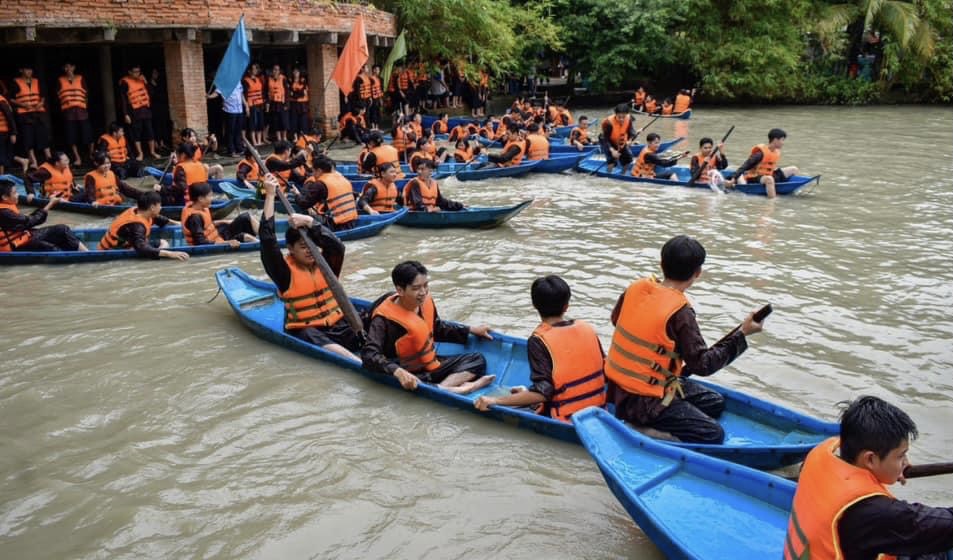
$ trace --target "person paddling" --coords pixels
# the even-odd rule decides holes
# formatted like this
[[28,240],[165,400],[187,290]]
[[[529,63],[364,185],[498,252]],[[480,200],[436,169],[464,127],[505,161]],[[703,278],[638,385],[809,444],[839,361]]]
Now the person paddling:
[[522,138],[519,129],[514,126],[507,129],[506,136],[506,143],[503,149],[500,153],[488,155],[488,162],[496,165],[500,167],[506,167],[519,165],[523,160],[526,150],[526,142]]
[[953,507],[932,507],[895,498],[886,487],[897,482],[905,483],[904,472],[909,463],[907,456],[911,441],[919,435],[914,421],[901,409],[876,397],[862,396],[850,403],[841,414],[839,437],[830,438],[813,449],[804,461],[794,499],[785,541],[784,560],[841,558],[846,560],[903,557],[914,557],[920,560],[948,558],[946,552],[953,547]]
[[633,157],[629,148],[629,141],[636,137],[635,121],[629,113],[629,106],[624,103],[616,106],[612,117],[604,119],[601,126],[602,132],[599,138],[599,142],[606,159],[607,171],[611,173],[616,163],[621,163],[623,167],[632,162]]
[[605,400],[604,352],[595,329],[587,322],[565,318],[571,296],[570,286],[558,275],[536,278],[531,287],[531,298],[534,307],[540,315],[541,321],[527,342],[527,353],[530,370],[530,378],[533,384],[530,388],[518,387],[512,389],[511,394],[499,397],[480,396],[473,405],[479,410],[486,411],[492,406],[536,407],[538,413],[568,422],[572,414],[589,406],[604,407]]
[[690,154],[689,150],[668,158],[664,158],[659,155],[658,151],[661,141],[661,137],[656,133],[649,133],[646,138],[646,145],[640,153],[632,170],[632,175],[636,177],[647,178],[659,178],[673,180],[677,180],[678,176],[672,171],[665,169],[675,165],[680,159],[685,157]]
[[696,183],[705,184],[711,183],[713,179],[716,184],[724,182],[720,172],[727,167],[728,161],[725,152],[724,142],[719,144],[717,154],[713,155],[714,148],[713,139],[706,137],[700,140],[699,145],[700,151],[691,158],[691,173],[693,178],[697,175]]
[[478,351],[447,356],[436,355],[435,342],[465,344],[470,334],[487,339],[492,339],[488,325],[470,326],[441,320],[429,290],[429,274],[427,268],[417,261],[404,261],[393,268],[391,278],[396,292],[386,294],[377,300],[368,329],[366,342],[362,350],[362,361],[365,368],[396,377],[404,389],[415,390],[420,382],[432,383],[448,391],[461,394],[470,393],[491,383],[495,376],[486,374],[486,359]]
[[786,139],[786,132],[778,127],[768,131],[768,144],[760,144],[753,147],[748,158],[734,173],[738,184],[759,183],[764,185],[768,198],[774,198],[776,194],[776,183],[785,181],[799,172],[796,166],[779,167],[781,152]]
[[40,228],[36,227],[45,222],[51,209],[61,200],[58,195],[52,195],[45,207],[37,209],[28,216],[20,213],[18,206],[18,192],[15,183],[0,178],[0,252],[21,251],[87,251],[88,249],[66,225],[56,225]]

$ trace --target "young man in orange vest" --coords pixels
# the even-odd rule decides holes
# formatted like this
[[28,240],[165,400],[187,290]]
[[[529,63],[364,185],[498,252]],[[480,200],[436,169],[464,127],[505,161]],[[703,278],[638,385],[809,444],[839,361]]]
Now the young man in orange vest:
[[[125,203],[124,196],[136,201],[143,192],[120,179],[111,168],[111,162],[108,154],[104,152],[94,152],[92,162],[95,167],[84,176],[85,201],[96,206],[116,205]],[[161,188],[157,184],[156,188]]]
[[634,281],[619,298],[611,316],[615,331],[606,361],[605,372],[608,379],[608,401],[615,404],[617,417],[632,424],[665,432],[682,442],[718,444],[724,440],[724,431],[716,419],[724,410],[724,399],[720,394],[686,378],[691,375],[708,376],[729,364],[747,348],[747,336],[762,331],[762,326],[749,314],[739,329],[709,348],[703,339],[692,308],[684,293],[701,277],[706,252],[696,239],[681,235],[666,241],[661,251],[661,263],[664,279],[660,282],[652,277]]
[[189,254],[181,251],[169,250],[169,243],[164,239],[157,242],[150,241],[150,233],[153,225],[162,227],[171,223],[179,224],[161,214],[162,205],[160,196],[158,192],[149,191],[142,194],[137,200],[136,206],[128,209],[114,219],[107,232],[100,240],[98,246],[99,250],[126,249],[134,249],[138,257],[150,259],[166,258],[184,261],[189,259]]
[[383,87],[381,75],[381,66],[376,64],[372,67],[372,72],[370,76],[372,97],[370,105],[368,109],[368,121],[369,125],[372,130],[379,130],[380,126],[383,100]]
[[361,354],[364,368],[395,376],[405,390],[415,390],[420,381],[436,384],[447,391],[462,394],[470,393],[491,383],[495,376],[486,374],[486,361],[482,354],[475,352],[444,356],[437,356],[435,342],[465,343],[470,334],[492,340],[489,328],[485,325],[471,326],[443,321],[439,317],[429,291],[429,278],[427,269],[418,261],[405,261],[394,267],[391,276],[396,293],[387,293],[375,302],[365,344]]
[[371,215],[375,215],[392,212],[398,210],[397,201],[399,197],[398,190],[395,183],[399,173],[399,163],[384,163],[378,167],[379,177],[372,179],[366,183],[357,202],[359,208]]
[[581,151],[586,147],[591,145],[593,142],[589,135],[589,121],[587,116],[580,116],[578,123],[578,126],[572,129],[568,138],[568,143]]
[[450,211],[458,211],[466,209],[465,204],[445,198],[440,191],[438,183],[431,177],[436,164],[432,160],[425,159],[418,161],[417,177],[412,178],[405,186],[402,194],[404,206],[413,211],[433,212]]
[[605,403],[604,353],[595,329],[584,321],[565,318],[571,296],[570,286],[559,276],[552,275],[535,279],[531,288],[532,303],[542,320],[526,343],[532,387],[514,387],[509,395],[498,397],[480,396],[473,405],[483,412],[491,406],[537,407],[540,414],[568,422],[572,414],[589,406],[603,407]]
[[633,157],[629,148],[629,141],[636,137],[635,120],[629,113],[629,106],[623,102],[614,108],[614,116],[603,119],[601,127],[602,131],[599,140],[602,151],[606,158],[607,171],[612,172],[616,163],[620,163],[623,167],[632,162]]
[[190,198],[191,202],[183,209],[180,220],[182,225],[182,230],[187,242],[191,245],[214,244],[229,244],[232,248],[237,248],[241,242],[256,242],[260,223],[246,211],[231,220],[213,220],[209,209],[213,201],[213,192],[211,186],[207,183],[197,183],[189,186]]
[[45,99],[39,80],[34,76],[32,67],[25,66],[20,69],[20,76],[14,79],[12,105],[16,108],[17,125],[19,132],[18,143],[20,154],[29,160],[30,165],[38,166],[38,152],[47,160],[52,156],[49,145],[49,134],[42,116],[46,112]]
[[163,203],[169,206],[183,206],[189,202],[189,188],[192,184],[207,183],[209,178],[206,166],[195,159],[196,146],[189,143],[180,143],[176,150],[176,163],[173,169],[171,185],[163,185],[161,192]]
[[120,80],[120,97],[122,113],[126,124],[131,126],[131,136],[137,152],[136,161],[142,161],[144,157],[142,142],[146,142],[149,149],[149,154],[152,159],[156,159],[160,157],[155,149],[155,137],[153,129],[151,103],[146,79],[142,75],[140,66],[136,65],[130,68],[127,75]]
[[263,135],[264,123],[264,107],[265,103],[264,82],[259,64],[253,63],[250,67],[248,73],[242,80],[245,99],[245,113],[247,120],[246,124],[251,143],[256,146],[263,145],[265,140]]
[[814,448],[808,455],[801,470],[788,527],[784,551],[784,560],[864,559],[910,557],[922,560],[948,558],[947,551],[953,548],[953,508],[937,508],[895,499],[886,487],[899,481],[905,484],[904,471],[909,464],[907,457],[910,441],[918,436],[916,425],[908,415],[898,408],[876,397],[863,396],[850,403],[841,415],[840,437],[831,438]]
[[356,201],[356,195],[349,180],[341,174],[335,170],[334,162],[326,156],[321,155],[314,158],[314,166],[313,175],[306,180],[301,190],[297,203],[301,209],[312,210],[323,219],[327,226],[336,231],[352,229],[356,226],[358,217]]
[[266,90],[267,96],[266,111],[269,115],[268,128],[265,132],[266,137],[269,130],[275,132],[278,141],[286,141],[289,124],[288,106],[289,100],[289,83],[286,77],[281,71],[280,65],[274,64],[266,82],[267,86]]
[[100,137],[96,145],[96,151],[108,154],[112,165],[111,169],[121,179],[142,176],[143,171],[138,161],[129,157],[128,146],[123,127],[118,122],[114,122],[109,125],[108,132]]
[[63,115],[66,135],[66,142],[70,147],[74,156],[73,163],[78,167],[82,166],[82,161],[79,153],[78,146],[83,145],[89,155],[93,154],[92,135],[88,114],[88,90],[82,76],[75,74],[75,65],[68,61],[63,67],[64,75],[59,78],[58,96],[60,104],[60,108]]
[[526,150],[526,141],[522,138],[520,130],[516,126],[511,124],[507,127],[506,138],[506,142],[502,151],[497,154],[488,154],[488,162],[501,167],[519,165],[524,158]]
[[51,197],[45,207],[36,210],[29,216],[20,213],[17,205],[18,199],[18,190],[13,182],[0,179],[0,252],[21,251],[87,251],[88,249],[75,235],[67,225],[57,225],[40,228],[36,228],[47,220],[48,212],[62,199],[56,196]]
[[774,198],[776,194],[776,183],[785,181],[799,172],[798,168],[794,166],[782,167],[777,166],[781,157],[781,153],[786,137],[786,131],[775,127],[768,132],[768,144],[760,144],[753,147],[748,159],[736,170],[734,176],[738,184],[760,183],[765,186],[768,198]]
[[34,183],[42,184],[41,196],[50,198],[55,195],[62,200],[69,201],[77,194],[69,159],[65,153],[57,151],[49,161],[44,163],[38,168],[27,174],[24,182],[26,191],[30,197],[34,194]]
[[327,288],[328,284],[298,228],[304,227],[308,236],[320,250],[323,257],[336,277],[340,276],[346,247],[334,234],[311,217],[303,214],[292,214],[289,218],[290,223],[285,235],[288,251],[288,256],[282,255],[275,229],[275,200],[278,183],[274,175],[268,174],[264,179],[265,200],[259,234],[261,242],[261,258],[265,271],[277,287],[279,295],[285,301],[286,313],[283,327],[290,335],[356,362],[360,341],[345,319],[343,313],[333,295]]

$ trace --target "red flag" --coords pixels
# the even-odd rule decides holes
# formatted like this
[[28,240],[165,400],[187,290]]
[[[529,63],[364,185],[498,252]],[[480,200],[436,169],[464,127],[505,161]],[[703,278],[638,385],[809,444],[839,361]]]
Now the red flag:
[[359,73],[361,68],[367,61],[369,56],[363,15],[359,14],[356,19],[351,33],[347,41],[332,75],[333,79],[345,96],[351,93],[354,80]]

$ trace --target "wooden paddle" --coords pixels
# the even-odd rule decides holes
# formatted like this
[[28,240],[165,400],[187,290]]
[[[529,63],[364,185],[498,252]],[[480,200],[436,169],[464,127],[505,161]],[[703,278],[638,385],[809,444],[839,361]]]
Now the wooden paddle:
[[[363,323],[358,313],[337,278],[324,258],[320,250],[307,232],[307,228],[299,227],[302,237],[305,242],[334,297],[342,311],[348,324],[358,337],[363,341],[364,337]],[[248,141],[244,140],[245,145],[261,169],[267,173],[267,168],[259,153]],[[281,189],[277,187],[276,194],[281,201],[289,216],[295,213],[285,194]]]
[[[635,135],[629,142],[636,140],[641,133],[655,122],[661,118],[660,116],[656,116],[654,119],[640,129],[636,131]],[[589,174],[589,176],[593,176],[604,168],[609,162],[607,157],[606,161],[599,167]]]
[[948,474],[953,474],[953,462],[947,462],[943,463],[935,463],[919,465],[912,465],[903,470],[903,475],[905,479],[919,478],[924,477]]
[[[171,166],[173,159],[170,154],[170,156],[160,176],[157,180],[160,187],[165,174]],[[142,189],[145,181],[148,176],[148,173],[141,178],[139,185],[138,184],[139,189]]]
[[[733,131],[735,127],[733,124],[722,139],[718,146],[716,146],[712,153],[692,176],[688,184],[692,187],[697,180],[708,166],[710,160],[718,156],[720,145],[724,143]],[[716,188],[710,183],[709,183],[710,188]]]

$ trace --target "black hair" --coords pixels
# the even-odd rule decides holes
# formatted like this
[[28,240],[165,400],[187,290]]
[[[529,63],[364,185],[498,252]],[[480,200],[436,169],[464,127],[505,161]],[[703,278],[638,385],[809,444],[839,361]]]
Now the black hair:
[[181,138],[186,139],[193,134],[197,134],[194,129],[190,128],[185,128],[181,130],[180,136]]
[[415,142],[416,149],[421,150],[424,146],[428,144],[429,140],[425,137],[420,137],[422,138],[417,139],[416,144]]
[[16,186],[13,182],[6,179],[0,179],[0,197],[6,197],[10,195],[12,191],[16,191]]
[[365,108],[364,104],[359,102],[356,102],[352,104],[351,111],[349,111],[353,114],[355,114],[362,110],[366,109]]
[[783,129],[778,128],[774,128],[769,131],[768,136],[769,141],[776,139],[782,139],[786,138],[787,134]]
[[583,115],[579,117],[578,122],[587,121],[589,120],[587,116]]
[[534,122],[527,127],[527,131],[531,133],[539,132],[540,128],[539,124]]
[[161,203],[161,198],[158,192],[152,191],[146,191],[137,200],[137,208],[140,210],[149,210],[153,205]]
[[387,171],[393,168],[397,168],[397,164],[393,162],[390,162],[382,164],[378,167],[379,172],[382,174]]
[[705,145],[706,144],[712,144],[714,143],[712,139],[708,137],[703,137],[699,142],[699,147],[701,147]]
[[109,128],[109,133],[114,135],[116,133],[121,130],[122,130],[122,126],[117,122],[111,122],[108,128]]
[[690,279],[701,267],[705,263],[706,252],[704,248],[696,239],[683,235],[678,235],[668,240],[661,249],[661,266],[665,278],[677,281],[685,281]]
[[108,154],[102,151],[98,151],[93,154],[92,159],[95,167],[98,167],[104,164],[109,158]]
[[628,103],[619,103],[614,109],[614,114],[626,114],[630,112],[630,107]]
[[861,452],[866,450],[873,451],[880,459],[884,459],[891,451],[897,448],[906,440],[916,439],[918,431],[914,421],[901,409],[877,397],[871,396],[862,396],[851,402],[845,402],[846,406],[841,415],[840,422],[840,456],[844,460],[852,464]]
[[649,143],[653,142],[653,141],[661,138],[659,134],[652,132],[654,133],[649,133],[646,137],[646,142]]
[[62,151],[54,151],[51,156],[49,160],[49,164],[54,164],[59,161],[62,157],[67,156],[67,160],[69,158],[68,157],[66,153]]
[[553,317],[558,317],[562,315],[571,298],[571,290],[568,284],[560,277],[556,275],[551,275],[544,277],[538,277],[531,285],[531,297],[533,306],[539,313],[542,318]]
[[394,285],[399,288],[405,288],[413,283],[417,276],[429,274],[426,267],[417,261],[404,261],[394,267],[391,274],[391,278]]
[[417,167],[418,171],[421,167],[425,167],[433,171],[436,167],[435,162],[431,159],[425,158],[417,161]]
[[368,137],[367,142],[372,143],[379,146],[383,144],[383,137],[380,132],[375,131],[371,133]]
[[283,154],[291,149],[291,143],[287,141],[279,141],[274,143],[273,150],[273,154]]
[[176,149],[176,154],[182,154],[186,156],[191,159],[195,156],[196,146],[188,143],[180,143]]
[[298,228],[290,227],[285,231],[285,238],[287,246],[289,247],[304,239],[301,232]]
[[327,173],[331,172],[334,168],[334,162],[330,158],[325,155],[320,155],[315,157],[312,164],[315,169],[320,169],[322,172]]
[[194,201],[200,198],[208,195],[212,192],[212,188],[208,183],[204,182],[189,184],[189,196],[192,201]]

